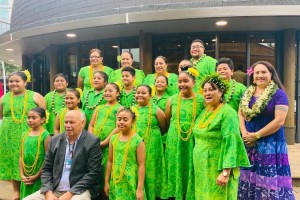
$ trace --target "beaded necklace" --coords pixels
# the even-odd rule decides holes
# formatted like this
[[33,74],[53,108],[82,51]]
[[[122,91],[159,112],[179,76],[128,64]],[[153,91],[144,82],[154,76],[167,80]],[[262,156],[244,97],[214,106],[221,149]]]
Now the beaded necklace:
[[233,85],[232,83],[231,93],[227,100],[226,101],[227,104],[231,99],[232,98],[235,91],[236,82],[233,78]]
[[22,114],[20,119],[17,119],[14,112],[14,106],[13,104],[14,94],[12,91],[10,94],[10,109],[12,118],[14,122],[18,124],[22,123],[24,118],[26,114],[27,109],[28,97],[28,92],[29,91],[25,90],[24,98],[24,102]]
[[199,62],[201,62],[204,57],[206,57],[206,54],[203,54],[197,61],[196,63],[194,58],[191,59],[191,63],[192,62],[194,67],[196,67],[197,66]]
[[[135,95],[136,93],[136,88],[134,85],[132,92],[133,90],[133,99],[131,103],[131,106],[130,107],[135,105],[136,103]],[[124,91],[124,85],[121,90],[122,92],[123,90],[126,95],[126,91]]]
[[130,133],[130,136],[127,142],[126,141],[126,146],[124,152],[123,158],[124,158],[121,169],[120,175],[118,177],[116,174],[115,165],[115,161],[116,157],[114,153],[115,153],[115,148],[116,150],[117,143],[121,134],[121,132],[119,132],[117,137],[113,145],[113,161],[112,172],[113,182],[114,184],[118,184],[122,179],[125,172],[125,170],[127,162],[129,150],[130,144],[130,142],[133,136],[133,132]]
[[[119,103],[115,102],[112,106],[111,104],[110,107],[102,123],[99,127],[99,129],[97,129],[94,131],[93,131],[95,135],[98,135],[97,132],[98,134],[99,132],[99,136],[107,120],[110,115],[110,114],[115,106]],[[100,106],[96,109],[96,115],[95,124],[97,123],[99,111],[103,108],[104,105]]]
[[[143,137],[145,143],[147,143],[147,142],[149,138],[152,122],[152,107],[150,102],[149,104],[148,111],[147,124],[147,128],[145,133]],[[137,105],[136,114],[136,116],[139,116],[138,112],[138,108],[141,106]]]
[[[193,95],[193,110],[192,119],[190,127],[187,131],[183,131],[181,128],[180,123],[180,112],[181,108],[180,107],[182,95],[182,94],[180,91],[178,98],[177,109],[176,116],[177,120],[178,136],[179,136],[181,140],[186,141],[190,138],[192,131],[193,126],[194,126],[196,115],[196,96],[194,92],[193,91],[192,97]],[[181,132],[187,134],[187,136],[185,139],[181,134]]]
[[[55,100],[56,90],[54,90],[54,92],[52,96],[51,105],[51,109],[54,114],[57,115],[58,111],[55,110],[55,106],[54,103],[55,105]],[[65,106],[65,98],[67,91],[68,90],[65,91],[63,97],[64,95],[63,103],[61,108],[64,108]]]
[[31,129],[26,133],[22,139],[21,148],[22,153],[21,156],[23,170],[26,176],[32,176],[36,168],[39,156],[40,151],[40,147],[42,138],[42,133],[46,130],[43,128],[42,127],[38,138],[37,152],[35,156],[35,159],[32,165],[27,165],[25,164],[24,155],[24,146],[25,140],[28,136],[31,131]]
[[[91,88],[93,88],[93,67],[91,64],[89,67],[89,76]],[[104,66],[102,64],[98,65],[100,66],[100,70],[97,71],[103,71],[104,70]]]
[[99,104],[100,106],[101,101],[104,99],[104,95],[102,93],[102,96],[95,105],[90,106],[88,105],[89,97],[90,93],[95,91],[93,90],[89,90],[87,93],[85,100],[86,107],[91,110],[94,110]]
[[214,110],[212,114],[206,122],[204,124],[204,120],[206,119],[208,112],[210,108],[210,107],[211,106],[207,107],[207,109],[205,113],[201,119],[198,125],[200,129],[201,128],[204,128],[208,126],[215,117],[220,109],[222,108],[223,104],[224,103],[220,103],[216,109]]

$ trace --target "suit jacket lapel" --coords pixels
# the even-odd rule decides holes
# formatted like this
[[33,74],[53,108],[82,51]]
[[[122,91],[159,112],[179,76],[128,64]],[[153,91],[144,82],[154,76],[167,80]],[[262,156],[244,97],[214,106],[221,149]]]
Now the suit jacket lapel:
[[82,131],[81,135],[76,145],[74,154],[72,162],[71,171],[72,173],[72,170],[75,165],[77,160],[78,160],[78,156],[81,150],[84,145],[85,138],[87,133],[86,131]]
[[[57,149],[58,151],[58,155],[59,165],[57,166],[57,170],[55,170],[55,171],[60,173],[58,177],[60,177],[60,179],[63,171],[63,170],[65,158],[66,152],[66,135],[67,134],[63,133],[64,135],[61,137],[58,145],[59,145]],[[58,184],[60,181],[59,179],[59,181]],[[54,167],[56,167],[55,165]]]

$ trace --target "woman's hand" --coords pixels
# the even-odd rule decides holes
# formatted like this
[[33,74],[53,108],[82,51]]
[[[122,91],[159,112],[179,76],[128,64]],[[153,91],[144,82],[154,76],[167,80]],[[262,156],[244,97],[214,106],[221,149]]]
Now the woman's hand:
[[107,197],[109,197],[109,193],[110,187],[109,183],[105,183],[104,190],[105,193]]
[[251,147],[252,145],[253,147],[253,143],[254,145],[257,139],[255,133],[249,133],[249,131],[246,135],[242,135],[244,136],[242,137],[244,142],[246,145]]
[[222,173],[223,173],[222,171],[218,177],[217,176],[216,184],[223,187],[227,186],[229,179],[229,175],[225,177],[225,175],[224,177]]
[[136,196],[137,200],[143,200],[144,198],[144,193],[142,189],[137,189],[136,194]]

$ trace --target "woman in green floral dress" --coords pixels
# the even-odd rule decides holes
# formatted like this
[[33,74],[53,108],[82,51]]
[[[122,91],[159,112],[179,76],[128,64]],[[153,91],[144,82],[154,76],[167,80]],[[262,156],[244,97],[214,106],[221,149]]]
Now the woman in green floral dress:
[[169,83],[167,88],[166,91],[169,96],[171,96],[177,93],[178,93],[178,85],[177,87],[178,81],[178,77],[176,74],[172,73],[168,73],[167,69],[168,65],[168,62],[166,57],[162,56],[157,56],[154,62],[155,69],[155,73],[153,74],[148,74],[143,83],[148,85],[152,88],[156,87],[155,86],[156,79],[159,75],[163,75],[167,77]]
[[81,68],[78,75],[77,87],[83,89],[84,92],[90,89],[92,89],[93,85],[93,74],[97,71],[101,71],[105,72],[109,77],[110,75],[110,73],[114,71],[113,69],[107,66],[103,66],[103,62],[102,64],[103,58],[102,51],[98,49],[91,49],[89,53],[90,59],[90,66],[86,66]]
[[195,139],[195,145],[193,154],[195,177],[195,199],[200,200],[208,200],[212,199],[217,200],[232,200],[237,199],[237,195],[239,174],[239,167],[248,167],[250,166],[246,151],[239,130],[239,121],[238,116],[234,109],[227,104],[224,104],[224,95],[227,91],[228,87],[228,83],[223,80],[218,74],[205,77],[201,86],[202,87],[205,100],[207,106],[201,113],[197,119],[193,131]]
[[154,91],[152,90],[153,97],[152,97],[151,101],[156,105],[164,112],[166,111],[166,105],[169,98],[170,97],[166,91],[166,90],[168,86],[168,79],[166,76],[162,75],[158,75],[156,79],[155,80],[155,84]]
[[26,118],[29,110],[37,106],[46,109],[46,103],[44,98],[39,94],[30,90],[26,90],[26,86],[27,82],[30,82],[30,76],[29,72],[25,74],[22,70],[14,73],[9,76],[8,81],[8,85],[11,91],[7,93],[0,99],[0,118],[2,118],[2,123],[0,127],[0,180],[4,180],[11,181],[13,186],[14,193],[12,199],[19,199],[20,182],[19,159],[20,155],[21,137],[22,133],[28,129],[28,126],[26,122]]
[[[66,95],[65,100],[66,108],[63,108],[59,110],[57,115],[56,117],[54,133],[56,136],[56,134],[65,132],[64,124],[66,113],[70,110],[74,110],[79,109],[80,101],[82,93],[81,89],[77,88],[78,89],[68,89]],[[80,110],[84,113],[81,109]]]
[[216,70],[219,75],[225,80],[228,81],[229,84],[229,88],[224,97],[224,103],[226,103],[232,107],[236,112],[238,112],[239,104],[243,94],[245,92],[246,88],[243,84],[239,83],[233,79],[231,79],[234,69],[233,61],[229,58],[220,58],[217,62],[217,66]]
[[47,110],[49,114],[49,118],[47,123],[46,126],[48,132],[52,134],[54,133],[54,131],[55,121],[58,110],[65,107],[65,97],[69,80],[69,79],[68,75],[61,73],[55,75],[54,80],[54,86],[55,90],[46,94],[45,98],[46,100],[47,106]]
[[123,109],[118,112],[117,117],[117,126],[120,131],[119,134],[112,136],[110,141],[109,148],[109,157],[106,171],[105,182],[105,187],[104,189],[106,194],[110,200],[131,200],[135,199],[140,200],[145,200],[147,199],[144,193],[145,165],[145,145],[142,138],[132,130],[132,126],[134,125],[135,121],[135,114],[129,109]]
[[202,96],[194,93],[193,88],[198,74],[197,70],[191,67],[186,70],[188,71],[182,71],[179,75],[178,82],[178,86],[180,93],[173,96],[167,101],[166,116],[167,121],[170,125],[167,135],[166,150],[167,182],[167,187],[168,197],[175,197],[176,200],[189,199],[194,199],[194,182],[192,152],[193,152],[194,142],[192,132],[195,120],[204,107],[203,102],[204,101]]
[[[105,86],[104,93],[105,99],[108,103],[101,105],[96,108],[90,123],[88,130],[95,135],[100,138],[101,142],[100,147],[101,145],[103,155],[102,160],[103,170],[101,171],[105,174],[108,157],[108,151],[109,151],[108,147],[111,136],[119,132],[119,130],[116,126],[116,118],[117,112],[124,108],[117,101],[120,94],[119,86],[114,83],[110,83]],[[101,182],[103,188],[104,186],[104,179],[105,175],[103,175],[103,179]]]
[[28,114],[27,123],[30,128],[27,132],[23,132],[21,145],[20,170],[21,183],[20,192],[20,198],[21,200],[25,197],[39,190],[42,184],[40,177],[43,163],[50,139],[50,133],[43,128],[43,124],[46,119],[46,114],[45,110],[37,107],[30,110]]
[[135,80],[133,85],[136,87],[137,86],[143,83],[144,78],[145,80],[145,75],[143,71],[132,67],[133,61],[133,57],[132,53],[127,51],[123,51],[121,55],[121,68],[114,71],[109,75],[109,82],[114,82],[118,84],[122,85],[122,69],[125,67],[130,67],[135,70]]
[[148,200],[154,200],[158,197],[163,199],[167,198],[166,193],[166,173],[164,152],[162,138],[162,133],[166,132],[165,114],[158,106],[150,102],[151,94],[151,90],[150,86],[146,85],[139,85],[135,97],[138,104],[131,109],[136,113],[136,131],[143,139],[145,143],[146,147],[146,165],[145,188],[145,192]]
[[86,129],[87,129],[91,120],[93,113],[97,106],[102,105],[106,103],[106,101],[104,97],[104,89],[108,81],[108,77],[106,73],[101,71],[98,71],[94,73],[93,80],[93,88],[83,93],[82,102],[82,109],[85,113],[86,117]]

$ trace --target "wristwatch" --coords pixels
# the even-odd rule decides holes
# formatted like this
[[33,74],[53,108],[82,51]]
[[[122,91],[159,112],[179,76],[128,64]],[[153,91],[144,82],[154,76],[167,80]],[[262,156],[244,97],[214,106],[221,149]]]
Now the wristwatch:
[[229,175],[227,171],[222,171],[222,175],[225,177],[229,177],[227,176]]
[[256,139],[260,139],[261,137],[259,133],[257,131],[255,134]]

